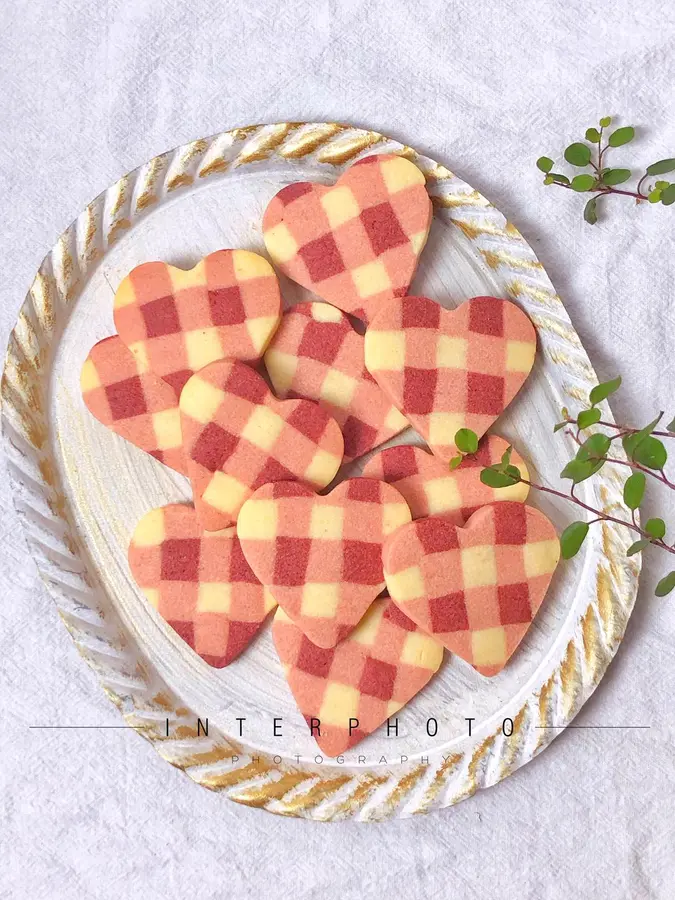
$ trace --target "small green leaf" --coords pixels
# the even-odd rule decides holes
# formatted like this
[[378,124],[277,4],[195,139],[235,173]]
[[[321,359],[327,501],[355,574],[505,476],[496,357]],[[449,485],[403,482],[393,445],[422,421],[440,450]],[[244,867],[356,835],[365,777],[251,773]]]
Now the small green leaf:
[[576,459],[582,461],[598,459],[605,457],[611,445],[611,441],[607,435],[601,433],[597,433],[588,438],[579,448],[577,452]]
[[449,464],[449,471],[453,471],[458,468],[462,464],[463,458],[461,453],[455,456],[450,460]]
[[631,176],[631,170],[617,168],[615,169],[609,169],[603,176],[604,183],[611,186],[620,184],[628,180]]
[[635,448],[639,444],[648,436],[652,433],[663,417],[662,411],[655,419],[641,429],[625,436],[622,439],[622,443],[626,452],[630,458]]
[[454,441],[457,448],[461,453],[471,454],[476,452],[478,448],[478,438],[475,432],[466,428],[462,428],[456,432]]
[[601,137],[599,132],[596,128],[592,127],[586,130],[585,135],[586,140],[592,143],[600,143]]
[[545,184],[543,185],[549,185],[554,183],[555,179],[549,175],[547,175],[544,179],[543,183]]
[[667,452],[663,442],[652,436],[648,436],[641,441],[633,450],[633,459],[640,464],[650,469],[658,470],[662,470],[667,460]]
[[658,161],[647,168],[645,172],[649,175],[660,175],[675,171],[675,157]]
[[577,415],[577,424],[580,429],[584,429],[598,422],[601,417],[601,411],[594,407],[589,409],[583,410]]
[[593,197],[585,204],[583,216],[587,223],[592,225],[597,223],[597,205],[598,197]]
[[564,529],[560,537],[561,557],[566,560],[570,559],[576,555],[580,549],[589,531],[589,526],[587,522],[579,521],[575,521]]
[[484,484],[492,488],[500,488],[510,486],[516,483],[520,480],[520,475],[515,479],[508,473],[510,469],[515,467],[511,467],[505,472],[500,472],[497,468],[489,467],[483,469],[480,474],[480,481]]
[[608,116],[606,117],[601,118],[599,123],[602,128],[606,128],[610,126],[612,121],[611,117]]
[[571,186],[574,191],[581,192],[587,192],[594,186],[595,182],[594,176],[587,174],[582,174],[574,177],[571,182]]
[[644,526],[644,530],[657,540],[661,540],[666,534],[666,525],[662,518],[650,518]]
[[553,429],[553,432],[556,433],[567,426],[568,425],[568,421],[563,421],[556,424]]
[[646,483],[646,477],[644,473],[640,472],[635,472],[629,476],[624,485],[623,494],[624,503],[629,509],[634,510],[639,507],[644,495]]
[[564,153],[565,160],[572,165],[579,167],[583,167],[589,164],[591,157],[591,150],[587,145],[580,142],[570,144],[565,150]]
[[562,184],[570,185],[570,179],[566,176],[560,173],[555,173],[551,172],[548,177],[552,179],[552,181]]
[[632,556],[639,552],[643,549],[650,544],[650,540],[646,539],[640,539],[631,545],[626,552],[626,556]]
[[671,433],[675,434],[675,418],[673,418],[673,420],[665,426],[667,431]]
[[649,193],[647,200],[651,203],[656,203],[660,202],[662,193],[661,190],[654,190]]
[[561,478],[572,480],[575,485],[587,479],[597,472],[604,464],[604,460],[586,460],[574,459],[568,463],[560,473]]
[[674,570],[660,580],[657,585],[655,591],[656,596],[662,597],[668,595],[675,587],[675,570]]
[[618,129],[611,134],[608,142],[610,147],[618,147],[626,144],[633,140],[635,133],[634,128],[630,126],[625,126]]
[[513,447],[509,445],[503,454],[502,453],[500,469],[504,472],[510,464]]
[[662,205],[667,206],[672,205],[675,201],[675,184],[670,184],[667,188],[662,191],[661,199]]
[[603,401],[617,390],[621,384],[621,376],[617,376],[617,377],[606,382],[601,382],[592,389],[589,396],[590,402],[594,405]]
[[549,173],[554,165],[553,160],[545,156],[541,156],[536,162],[537,168],[541,171],[545,173]]
[[663,190],[668,187],[670,183],[666,181],[661,180],[657,180],[654,185],[655,189],[659,190]]

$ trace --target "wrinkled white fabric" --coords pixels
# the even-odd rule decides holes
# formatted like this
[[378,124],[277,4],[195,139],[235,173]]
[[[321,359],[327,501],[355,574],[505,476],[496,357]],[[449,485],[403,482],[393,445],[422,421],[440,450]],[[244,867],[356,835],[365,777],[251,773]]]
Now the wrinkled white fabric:
[[[349,121],[388,133],[446,163],[496,203],[529,239],[563,298],[600,377],[622,373],[625,384],[613,405],[618,419],[643,423],[659,408],[675,414],[674,344],[675,210],[610,198],[601,224],[591,227],[582,222],[583,198],[554,187],[544,188],[533,163],[542,152],[555,156],[605,114],[639,126],[636,142],[613,153],[612,161],[640,166],[675,153],[675,9],[654,0],[616,0],[611,5],[568,0],[486,0],[482,3],[390,0],[217,2],[204,0],[15,0],[0,6],[0,226],[4,275],[0,283],[0,316],[3,343],[43,254],[90,199],[127,171],[167,148],[235,125],[283,120]],[[0,772],[0,898],[78,898],[288,898],[434,898],[498,896],[503,900],[672,898],[675,863],[675,598],[656,600],[652,591],[667,562],[656,552],[647,555],[642,590],[622,648],[603,683],[577,720],[579,724],[649,724],[650,731],[568,730],[540,757],[503,783],[444,813],[378,825],[320,825],[240,807],[191,783],[131,731],[28,731],[29,724],[68,723],[117,724],[119,717],[78,655],[35,571],[2,479],[0,522],[0,709],[3,731]],[[675,505],[653,490],[648,512],[659,512],[675,526]]]

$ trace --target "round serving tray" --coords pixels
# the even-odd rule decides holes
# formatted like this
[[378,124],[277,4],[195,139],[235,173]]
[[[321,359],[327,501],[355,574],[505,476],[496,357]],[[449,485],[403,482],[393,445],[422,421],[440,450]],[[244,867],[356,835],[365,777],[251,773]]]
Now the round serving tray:
[[[561,565],[533,625],[510,664],[497,678],[485,679],[448,653],[438,676],[399,713],[399,735],[381,728],[338,761],[322,758],[294,704],[267,630],[227,669],[213,670],[194,654],[146,603],[127,570],[126,548],[135,523],[151,507],[191,498],[188,482],[101,426],[85,410],[79,391],[79,368],[94,342],[113,332],[112,299],[119,281],[135,265],[156,258],[188,269],[203,255],[225,246],[263,251],[261,220],[265,205],[284,183],[300,180],[333,181],[357,158],[367,153],[396,152],[411,158],[424,172],[435,209],[430,237],[411,291],[427,295],[450,307],[477,293],[511,298],[526,310],[538,330],[539,358],[524,390],[497,425],[499,433],[514,441],[536,479],[554,483],[571,450],[568,437],[551,435],[563,405],[583,404],[596,378],[583,347],[541,264],[519,232],[482,196],[441,164],[379,134],[339,124],[284,123],[235,129],[162,154],[124,177],[93,201],[61,237],[40,267],[10,338],[2,387],[4,437],[16,504],[35,562],[78,648],[129,725],[151,741],[162,757],[199,783],[238,801],[277,813],[326,820],[350,817],[372,821],[448,806],[503,778],[538,754],[575,715],[601,679],[620,642],[635,599],[639,570],[638,557],[626,558],[627,534],[608,523],[594,528],[577,558]],[[624,475],[615,467],[607,466],[578,492],[588,502],[609,510],[621,503]],[[542,501],[531,497],[561,529],[570,521],[570,507]],[[307,292],[281,278],[286,303],[309,298]],[[274,736],[274,717],[281,719],[281,736]]]

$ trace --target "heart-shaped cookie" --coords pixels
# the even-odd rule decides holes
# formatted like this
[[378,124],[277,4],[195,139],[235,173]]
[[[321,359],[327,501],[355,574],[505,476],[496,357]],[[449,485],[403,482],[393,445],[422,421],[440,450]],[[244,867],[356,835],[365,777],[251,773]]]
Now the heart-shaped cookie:
[[294,183],[282,189],[269,203],[263,218],[263,230],[266,247],[275,265],[287,276],[337,307],[368,321],[388,299],[406,294],[428,235],[433,212],[422,172],[407,159],[390,153],[366,157],[353,164],[332,187],[306,182]]
[[429,298],[408,296],[388,303],[370,324],[365,339],[366,366],[377,382],[426,440],[433,452],[442,460],[449,461],[456,453],[454,438],[460,428],[469,428],[481,437],[515,397],[531,370],[536,350],[536,331],[527,316],[514,303],[492,297],[475,297],[449,312]]
[[328,756],[335,757],[354,746],[398,711],[427,684],[442,662],[443,649],[440,644],[422,632],[389,599],[376,599],[352,633],[335,648],[323,649],[314,645],[281,609],[277,610],[272,624],[272,634],[290,689],[320,749]]
[[297,305],[286,311],[264,357],[264,362],[275,392],[279,398],[302,398],[315,401],[329,412],[340,426],[343,434],[345,462],[362,455],[408,427],[409,423],[385,395],[365,368],[364,355],[364,338],[353,329],[347,316],[328,303],[311,302]]
[[480,508],[462,528],[452,524],[446,517],[432,517],[418,520],[402,528],[384,544],[384,566],[387,586],[392,600],[419,626],[487,677],[501,671],[526,633],[543,600],[560,556],[559,540],[551,522],[538,510],[517,502],[503,502]]
[[[480,482],[480,474],[483,468],[499,463],[509,445],[504,439],[495,435],[487,435],[480,441],[478,451],[474,454],[465,456],[457,469],[450,471],[448,465],[418,446],[402,445],[388,448],[373,456],[364,467],[362,476],[377,478],[395,486],[407,502],[414,520],[431,515],[445,515],[453,524],[462,525],[480,507],[499,501],[525,501],[530,487],[523,482],[496,490]],[[528,478],[528,471],[524,462],[517,452],[513,450],[510,462],[518,468],[523,478]]]
[[278,324],[281,313],[281,300],[278,281],[270,264],[261,256],[244,250],[220,250],[205,257],[191,270],[183,270],[161,262],[149,262],[135,268],[120,284],[114,299],[114,320],[118,333],[136,357],[142,371],[151,371],[165,379],[179,392],[192,373],[217,359],[226,358],[254,361],[261,357]]
[[334,646],[346,637],[384,586],[382,547],[385,537],[410,519],[410,511],[400,494],[391,486],[373,479],[355,478],[342,482],[329,495],[317,496],[305,485],[283,482],[263,486],[242,506],[237,523],[237,532],[246,558],[259,580],[266,585],[281,607],[315,645],[326,648]]
[[130,543],[128,556],[130,568],[134,578],[150,603],[185,642],[209,665],[220,668],[229,664],[243,651],[260,629],[266,617],[276,603],[256,578],[245,560],[234,528],[209,533],[202,531],[193,506],[174,504],[152,510],[139,521]]
[[176,393],[172,387],[153,373],[140,371],[134,356],[121,339],[115,335],[98,342],[91,350],[82,368],[80,380],[83,400],[90,412],[104,425],[166,465],[183,474],[187,474],[187,461],[183,451],[179,411]]
[[270,482],[300,480],[318,489],[325,487],[334,477],[342,461],[343,441],[339,427],[326,411],[310,401],[298,400],[279,401],[273,395],[263,378],[247,365],[238,361],[222,360],[211,364],[189,379],[182,391],[180,399],[181,423],[188,473],[192,484],[195,504],[202,526],[208,530],[217,530],[235,522],[242,504],[259,487]]

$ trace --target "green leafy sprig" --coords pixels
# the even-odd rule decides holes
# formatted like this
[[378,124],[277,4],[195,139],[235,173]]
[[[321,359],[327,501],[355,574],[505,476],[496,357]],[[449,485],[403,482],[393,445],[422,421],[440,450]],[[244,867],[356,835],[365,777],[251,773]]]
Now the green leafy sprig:
[[616,187],[626,182],[634,175],[629,168],[613,168],[606,165],[605,155],[610,148],[616,148],[629,143],[634,139],[635,131],[631,125],[614,129],[606,139],[605,130],[611,125],[612,119],[604,116],[599,123],[599,128],[591,127],[585,131],[585,142],[574,142],[565,149],[564,158],[569,164],[578,168],[590,168],[590,172],[580,173],[572,177],[553,171],[554,162],[550,157],[542,156],[536,162],[538,169],[544,173],[544,185],[557,185],[576,192],[596,194],[587,201],[584,210],[584,220],[591,225],[598,221],[597,203],[601,196],[612,194],[632,197],[638,202],[660,203],[666,206],[675,203],[675,184],[658,178],[651,184],[644,184],[648,179],[675,171],[675,158],[663,159],[649,166],[639,180],[635,191]]
[[[480,480],[489,487],[500,488],[519,483],[527,484],[532,489],[559,497],[590,513],[593,518],[575,521],[565,528],[560,537],[562,559],[571,559],[579,552],[593,523],[605,521],[621,525],[634,532],[638,539],[626,550],[629,557],[651,545],[675,556],[675,545],[665,541],[667,529],[663,519],[656,517],[648,519],[643,526],[638,525],[637,514],[645,496],[648,478],[654,479],[669,489],[675,490],[675,483],[669,479],[664,470],[668,457],[663,438],[675,438],[675,418],[662,430],[657,429],[663,417],[663,412],[641,428],[620,425],[603,420],[599,405],[621,386],[621,377],[594,386],[589,395],[590,405],[572,417],[567,409],[562,410],[562,420],[554,426],[554,433],[564,430],[571,435],[578,448],[574,457],[563,468],[559,477],[572,483],[568,493],[523,478],[518,468],[511,463],[512,448],[508,446],[499,463],[481,469]],[[612,515],[583,502],[575,493],[576,486],[594,475],[607,464],[629,467],[632,471],[624,484],[623,501],[627,511],[627,518]],[[460,454],[451,461],[451,468],[458,468],[465,454],[475,452],[478,442],[476,434],[467,428],[456,434],[455,442]],[[665,596],[675,589],[675,568],[657,582],[656,596]],[[621,442],[627,459],[618,458],[612,448],[616,441]],[[585,431],[596,426],[603,428],[587,435]]]

